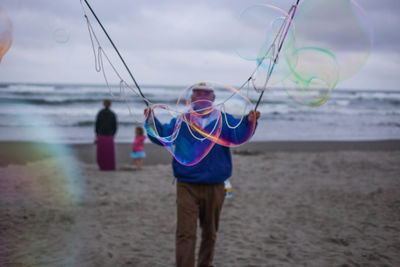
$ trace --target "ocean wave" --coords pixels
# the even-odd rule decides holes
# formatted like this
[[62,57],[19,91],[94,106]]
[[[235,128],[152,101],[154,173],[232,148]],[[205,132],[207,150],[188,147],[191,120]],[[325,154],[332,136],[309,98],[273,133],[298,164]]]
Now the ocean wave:
[[[78,97],[75,98],[66,96],[62,97],[61,95],[45,97],[46,93],[42,99],[36,94],[31,94],[32,97],[6,96],[0,96],[0,103],[6,103],[15,104],[22,103],[26,104],[43,105],[60,105],[81,104],[85,104],[102,103],[104,99],[108,98],[104,96]],[[117,99],[109,98],[115,103],[125,103],[140,104],[144,103],[141,98],[137,98]],[[151,98],[153,103],[161,103],[169,105],[174,105],[178,102],[176,98],[171,99],[159,97],[155,98]]]
[[55,90],[55,86],[53,85],[48,84],[44,85],[28,84],[10,84],[4,87],[3,87],[2,91],[15,92],[22,92],[26,91],[37,92],[52,92]]
[[[70,124],[65,124],[61,126],[71,127],[69,126],[76,127],[81,127],[94,126],[95,124],[95,120],[91,120],[93,121],[81,121]],[[139,125],[139,123],[132,121],[118,121],[118,126],[130,126]]]
[[[92,131],[96,115],[101,108],[103,99],[109,98],[113,100],[112,109],[117,115],[119,124],[122,128],[129,128],[139,124],[134,120],[143,121],[143,111],[146,106],[140,98],[131,94],[127,99],[128,108],[124,99],[119,98],[119,87],[113,85],[112,90],[116,92],[115,97],[111,96],[108,88],[100,85],[50,85],[0,84],[0,126],[3,130],[8,127],[17,129],[21,131],[19,127],[58,127],[63,129],[68,136],[69,127],[75,131]],[[370,120],[374,127],[384,126],[394,131],[399,131],[400,105],[400,91],[360,91],[334,90],[327,103],[320,107],[310,107],[299,104],[291,99],[283,89],[272,89],[267,91],[258,109],[261,113],[260,125],[298,125],[308,124],[311,131],[317,129],[324,131],[323,127],[330,127],[329,123],[336,123],[338,128],[352,127],[356,131]],[[145,86],[141,88],[145,96],[153,103],[168,104],[173,110],[179,97],[184,91],[184,87]],[[229,92],[216,90],[218,102],[229,96]],[[251,96],[254,105],[258,97],[256,93]],[[34,118],[25,123],[21,118]]]
[[383,122],[376,124],[379,126],[389,127],[393,127],[400,128],[400,123],[398,122]]
[[[95,120],[88,121],[68,122],[57,121],[49,120],[30,120],[32,121],[25,120],[23,121],[19,120],[16,120],[12,121],[4,121],[0,122],[0,127],[12,127],[16,128],[33,127],[55,127],[59,128],[72,127],[94,127],[95,123]],[[124,127],[140,125],[140,123],[133,121],[119,121],[117,126]]]
[[400,92],[389,92],[385,93],[383,92],[371,92],[365,93],[367,92],[363,92],[361,93],[357,93],[346,95],[345,98],[353,100],[353,99],[362,100],[400,100]]
[[99,103],[99,100],[93,99],[45,99],[33,98],[29,99],[25,98],[26,99],[16,98],[0,98],[0,103],[19,104],[24,104],[45,105],[58,105],[63,104],[61,105],[72,104],[83,104],[88,103],[86,104],[95,103]]
[[398,106],[396,105],[400,105],[400,99],[389,99],[388,102],[393,105]]

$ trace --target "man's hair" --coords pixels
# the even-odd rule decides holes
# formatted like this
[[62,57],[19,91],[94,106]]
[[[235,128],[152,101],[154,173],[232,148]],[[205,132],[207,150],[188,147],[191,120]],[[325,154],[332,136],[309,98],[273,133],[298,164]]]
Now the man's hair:
[[107,108],[111,106],[111,100],[107,99],[103,101],[104,108],[105,107]]
[[[201,82],[196,84],[192,87],[191,102],[193,102],[199,100],[199,96],[200,92],[203,92],[201,99],[208,100],[212,102],[215,100],[215,96],[213,87],[204,82]],[[205,92],[206,96],[204,94]]]
[[200,82],[196,84],[195,84],[192,89],[193,90],[202,90],[207,91],[214,92],[214,91],[213,87],[209,85],[205,82]]
[[140,126],[138,126],[137,125],[136,130],[140,136],[143,136],[144,134],[144,129]]

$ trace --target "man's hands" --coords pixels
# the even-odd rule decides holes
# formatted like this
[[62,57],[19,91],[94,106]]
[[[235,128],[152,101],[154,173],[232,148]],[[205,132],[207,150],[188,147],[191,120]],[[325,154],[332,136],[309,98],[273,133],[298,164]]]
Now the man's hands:
[[148,108],[144,109],[144,114],[146,117],[151,114],[148,112],[151,112],[152,111],[150,107],[146,107]]
[[252,122],[255,120],[258,120],[260,116],[260,112],[258,111],[253,110],[251,111],[250,112],[248,116],[248,120]]

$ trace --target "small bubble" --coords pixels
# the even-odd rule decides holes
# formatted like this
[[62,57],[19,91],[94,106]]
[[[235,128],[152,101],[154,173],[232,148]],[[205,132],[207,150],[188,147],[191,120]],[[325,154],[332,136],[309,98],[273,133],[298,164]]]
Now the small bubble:
[[69,32],[63,28],[58,28],[54,30],[53,35],[53,39],[58,43],[67,43],[69,40]]

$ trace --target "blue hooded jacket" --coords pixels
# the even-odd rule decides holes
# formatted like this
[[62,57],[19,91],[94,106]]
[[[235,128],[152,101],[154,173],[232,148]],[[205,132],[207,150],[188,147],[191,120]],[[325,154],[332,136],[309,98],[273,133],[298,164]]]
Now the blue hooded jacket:
[[[229,178],[232,174],[232,159],[230,149],[229,147],[220,145],[216,143],[205,157],[195,165],[187,166],[179,163],[174,157],[172,163],[173,171],[175,178],[181,181],[192,183],[209,184],[214,184],[223,182]],[[248,116],[245,116],[239,126],[233,129],[229,128],[227,125],[226,120],[228,120],[230,126],[238,124],[239,120],[228,114],[222,116],[222,128],[220,136],[223,138],[229,136],[230,140],[239,140],[248,132],[248,128],[251,127],[251,123],[248,119]],[[154,119],[159,136],[170,136],[175,127],[176,119],[171,120],[170,124],[162,124],[156,119]],[[190,139],[194,142],[201,142],[192,137],[185,122],[183,121],[178,135],[183,135],[186,139]],[[150,140],[154,143],[159,145],[163,145],[158,139],[148,134]],[[206,140],[206,142],[211,142],[213,141]],[[190,153],[194,151],[187,151]]]

